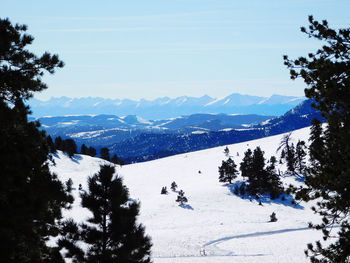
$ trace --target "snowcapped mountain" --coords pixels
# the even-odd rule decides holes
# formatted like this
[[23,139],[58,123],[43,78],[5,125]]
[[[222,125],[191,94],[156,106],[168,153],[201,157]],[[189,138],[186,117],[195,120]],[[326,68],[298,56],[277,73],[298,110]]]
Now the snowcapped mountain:
[[[122,176],[132,198],[141,201],[141,207],[139,221],[146,225],[146,233],[150,235],[153,243],[152,254],[154,263],[227,263],[235,262],[242,263],[260,262],[269,263],[281,262],[286,263],[299,262],[310,262],[303,253],[307,243],[321,239],[321,233],[307,228],[309,220],[314,222],[320,219],[310,209],[311,204],[302,202],[296,206],[291,204],[291,196],[286,196],[286,201],[265,199],[261,207],[256,200],[239,197],[233,194],[233,186],[218,182],[218,167],[226,157],[224,152],[225,145],[220,147],[178,155],[153,161],[117,167],[117,173]],[[72,179],[75,189],[81,183],[85,190],[87,177],[97,172],[100,164],[105,163],[103,160],[81,155],[75,155],[73,161],[60,152],[54,157],[56,165],[49,168],[63,180]],[[228,146],[230,153],[236,164],[240,163],[245,151],[260,146],[265,153],[266,159],[275,154],[283,134]],[[89,212],[79,207],[79,190],[72,190],[76,199],[72,210],[64,212],[66,217],[72,217],[79,221],[85,220]],[[181,207],[175,202],[177,193],[170,191],[170,184],[174,181],[178,184],[178,190],[182,189],[189,201],[186,206]],[[291,138],[294,143],[301,139],[307,142],[309,135],[309,128],[293,131]],[[302,184],[292,176],[282,176],[284,185],[295,184]],[[272,211],[276,213],[278,221],[273,223],[269,222]],[[169,194],[161,196],[160,191],[163,186],[167,186]],[[285,164],[277,164],[283,175]],[[243,180],[240,176],[233,183],[238,183]]]
[[296,107],[279,117],[273,117],[256,115],[216,114],[197,114],[162,120],[146,120],[134,115],[119,117],[114,115],[70,116],[48,117],[39,118],[43,128],[54,138],[58,136],[65,138],[73,138],[80,147],[83,143],[97,148],[108,147],[111,154],[116,154],[127,163],[151,160],[166,156],[214,147],[222,145],[236,143],[282,133],[309,126],[313,118],[321,118],[320,114],[311,107],[311,100],[305,100]]
[[142,99],[140,100],[93,98],[89,97],[83,98],[69,98],[67,97],[53,98],[47,101],[41,101],[33,98],[29,102],[34,117],[71,115],[108,114],[121,116],[128,115],[136,115],[146,119],[161,119],[177,117],[183,115],[189,115],[197,113],[222,113],[231,114],[235,113],[242,114],[250,114],[271,115],[276,116],[282,114],[295,106],[305,99],[304,97],[295,97],[276,95],[269,97],[262,97],[239,94],[235,93],[226,97],[217,99],[206,95],[201,97],[193,97],[183,96],[175,98],[164,97],[151,100]]

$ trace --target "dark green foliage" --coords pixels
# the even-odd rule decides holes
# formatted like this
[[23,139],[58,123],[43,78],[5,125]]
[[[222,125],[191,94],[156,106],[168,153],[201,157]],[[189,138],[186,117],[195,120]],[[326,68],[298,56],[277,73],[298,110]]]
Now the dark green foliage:
[[111,159],[111,162],[115,164],[122,165],[124,165],[124,161],[119,158],[116,154],[114,154]]
[[294,174],[295,172],[295,168],[297,160],[296,157],[294,144],[290,142],[291,140],[291,133],[284,135],[277,150],[277,151],[281,150],[281,160],[285,160],[287,163],[287,170]]
[[350,230],[349,226],[350,202],[350,95],[350,28],[336,30],[329,28],[327,21],[317,22],[310,15],[309,20],[310,24],[308,28],[300,29],[310,37],[324,42],[323,46],[314,53],[310,53],[307,57],[300,57],[295,60],[290,60],[285,56],[285,65],[290,68],[291,79],[301,77],[308,86],[305,90],[305,96],[314,100],[313,106],[320,111],[327,124],[323,131],[319,121],[315,120],[312,124],[310,152],[311,166],[305,175],[305,187],[297,193],[297,197],[304,200],[320,198],[314,209],[323,219],[323,223],[313,226],[323,231],[324,239],[328,239],[331,235],[328,227],[338,223],[342,226],[338,233],[338,240],[324,248],[320,243],[316,241],[316,246],[309,244],[307,252],[312,262],[320,262],[324,263],[333,262],[349,262],[350,254],[349,243]]
[[227,158],[229,159],[226,161],[222,161],[222,165],[219,168],[219,181],[222,182],[227,182],[230,184],[233,182],[231,181],[237,177],[238,172],[236,168],[237,166],[231,158]]
[[305,158],[306,156],[306,151],[305,153],[306,146],[304,141],[301,141],[299,140],[296,146],[295,154],[296,158],[296,168],[300,174],[303,174],[306,168]]
[[104,159],[105,160],[110,161],[110,157],[109,150],[108,148],[101,148],[100,153],[100,158]]
[[250,148],[248,148],[248,149],[244,154],[244,156],[242,162],[240,164],[240,169],[242,177],[249,177],[249,175],[253,173],[252,169],[252,165],[253,159],[252,152]]
[[74,140],[72,139],[61,140],[63,139],[59,136],[60,137],[56,137],[54,145],[56,150],[58,150],[62,151],[67,154],[68,154],[69,157],[73,157],[77,152],[77,146]]
[[53,141],[50,135],[48,137],[47,135],[47,140],[48,148],[50,153],[55,153],[56,151],[56,149]]
[[87,155],[88,155],[88,147],[84,144],[82,144],[80,154]]
[[171,189],[172,191],[176,191],[177,186],[178,187],[175,181],[171,183]]
[[309,149],[309,156],[313,167],[316,168],[320,162],[324,162],[323,158],[324,146],[325,141],[323,135],[322,125],[320,121],[317,119],[313,119],[310,134],[310,139],[311,143]]
[[89,147],[88,150],[88,155],[92,157],[96,156],[97,152],[95,148],[91,147]]
[[63,151],[68,154],[69,157],[73,157],[77,152],[77,146],[73,139],[67,139],[63,141]]
[[55,138],[55,140],[54,145],[56,150],[62,150],[64,146],[63,145],[63,141],[61,137],[59,136]]
[[33,96],[34,92],[42,91],[48,87],[40,80],[45,71],[53,74],[56,67],[63,67],[63,62],[59,60],[58,55],[53,55],[53,56],[46,52],[40,57],[37,56],[26,49],[26,46],[32,44],[34,38],[31,36],[25,33],[27,26],[23,25],[12,25],[8,19],[0,19],[0,78],[1,82],[0,89],[0,101],[15,103],[18,99],[25,100]]
[[277,198],[283,193],[283,189],[282,184],[279,177],[279,174],[277,174],[275,164],[276,166],[277,160],[275,156],[271,156],[270,161],[269,159],[269,164],[266,168],[266,183],[265,181],[267,191],[271,192],[270,193],[270,196],[272,200]]
[[14,26],[7,20],[0,19],[0,138],[0,161],[1,173],[0,196],[0,238],[1,242],[0,251],[1,262],[7,263],[52,262],[64,262],[57,248],[51,248],[46,245],[47,238],[59,235],[59,226],[58,222],[62,217],[61,208],[69,206],[73,199],[69,194],[71,184],[64,185],[58,180],[56,175],[50,173],[47,161],[49,153],[49,146],[44,132],[39,131],[39,122],[28,122],[27,117],[29,110],[22,102],[32,96],[34,92],[43,90],[47,86],[40,81],[44,71],[53,72],[55,68],[64,65],[57,57],[46,53],[39,58],[25,48],[32,43],[33,37],[25,34],[26,26],[18,25]]
[[277,222],[277,219],[276,214],[274,211],[270,216],[270,222]]
[[226,146],[224,150],[224,153],[226,157],[229,157],[229,152],[230,154],[229,148]]
[[165,185],[163,188],[162,186],[161,193],[162,194],[168,194],[167,188]]
[[180,190],[177,197],[176,202],[179,202],[179,205],[183,206],[184,204],[188,202],[188,199],[183,195],[185,194],[183,190]]
[[[149,237],[144,234],[144,227],[136,222],[137,217],[139,214],[139,204],[135,201],[130,201],[128,190],[123,184],[121,178],[115,175],[115,167],[107,165],[102,165],[99,172],[88,179],[88,192],[81,192],[82,202],[82,206],[90,210],[93,216],[88,219],[88,224],[83,224],[78,226],[72,222],[67,222],[66,227],[70,230],[66,236],[59,241],[60,245],[66,248],[68,252],[65,257],[70,257],[77,262],[91,263],[96,262],[107,263],[111,262],[140,263],[145,263],[150,262],[150,256],[151,242]],[[78,247],[78,240],[90,246],[84,251]]]
[[[271,199],[277,198],[283,191],[279,177],[275,170],[276,159],[273,155],[269,162],[269,166],[265,167],[265,163],[264,152],[258,147],[254,150],[254,154],[249,148],[245,153],[243,160],[240,166],[240,169],[242,173],[242,176],[247,178],[248,185],[246,189],[251,196],[257,195],[261,195],[265,194],[270,193]],[[242,188],[241,193],[242,195]]]

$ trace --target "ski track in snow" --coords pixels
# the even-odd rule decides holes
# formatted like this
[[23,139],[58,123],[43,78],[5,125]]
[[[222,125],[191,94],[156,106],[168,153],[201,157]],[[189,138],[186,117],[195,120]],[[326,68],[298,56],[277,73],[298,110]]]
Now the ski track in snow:
[[[218,247],[218,245],[224,242],[234,239],[248,238],[252,237],[267,236],[284,233],[289,232],[299,231],[310,230],[310,228],[306,227],[302,227],[304,228],[294,228],[284,229],[272,231],[261,232],[257,232],[246,234],[236,235],[232,236],[228,236],[213,240],[208,242],[203,245],[203,248],[209,248],[209,250],[214,252],[216,254],[212,254],[209,256],[263,256],[267,254],[242,255],[239,255],[235,254],[231,251],[224,250]],[[220,252],[226,254],[219,254]]]

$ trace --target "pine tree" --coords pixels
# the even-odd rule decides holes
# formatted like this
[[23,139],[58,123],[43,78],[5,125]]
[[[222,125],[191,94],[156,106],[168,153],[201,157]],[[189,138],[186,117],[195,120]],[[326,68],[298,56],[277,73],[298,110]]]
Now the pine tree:
[[[88,178],[88,192],[81,192],[82,202],[82,206],[90,210],[92,215],[88,220],[88,224],[83,224],[79,226],[71,222],[67,223],[66,227],[71,229],[70,235],[60,240],[61,246],[66,248],[68,252],[67,257],[71,257],[77,262],[99,262],[104,263],[108,262],[143,263],[151,262],[150,257],[151,242],[149,237],[145,235],[145,231],[144,227],[136,222],[139,211],[139,204],[135,201],[130,201],[128,190],[123,184],[121,178],[115,174],[115,167],[108,165],[102,165],[99,172]],[[79,247],[77,242],[84,242],[87,246],[86,252]]]
[[280,196],[280,195],[283,191],[282,182],[281,184],[280,178],[276,171],[276,166],[277,160],[275,156],[271,156],[268,167],[266,167],[266,174],[265,185],[264,187],[265,191],[270,193],[270,196],[272,200]]
[[259,146],[255,149],[254,149],[252,161],[251,168],[252,173],[248,177],[248,192],[252,195],[254,195],[258,193],[263,194],[265,191],[265,177],[266,173],[264,168],[265,166],[265,162],[264,153]]
[[229,157],[229,152],[230,154],[229,148],[226,146],[224,150],[224,153],[226,157]]
[[295,151],[295,147],[293,143],[290,143],[291,139],[291,133],[284,135],[277,150],[277,151],[281,150],[281,159],[285,159],[287,163],[287,169],[293,174],[295,173],[296,159]]
[[[278,175],[275,170],[276,159],[273,155],[269,162],[269,166],[265,168],[265,162],[264,153],[259,146],[253,151],[253,154],[249,148],[245,153],[245,156],[241,164],[240,169],[242,172],[242,176],[247,178],[248,185],[246,189],[251,196],[260,195],[270,193],[272,199],[276,198],[282,193],[282,189],[280,180]],[[241,192],[242,195],[242,189]]]
[[240,169],[242,177],[249,177],[249,176],[252,172],[252,166],[253,158],[251,149],[247,148],[249,149],[244,153],[244,156],[242,162],[240,164]]
[[80,154],[87,155],[88,155],[88,149],[85,144],[82,144]]
[[63,151],[64,147],[62,138],[59,136],[55,138],[55,140],[54,145],[56,150],[58,150]]
[[51,135],[47,136],[47,142],[50,154],[51,153],[55,153],[56,151],[56,149],[53,141],[51,136],[49,136]]
[[97,152],[95,148],[91,147],[89,147],[88,150],[88,155],[92,157],[96,156]]
[[116,154],[114,154],[111,159],[111,162],[115,164],[122,165],[124,165],[124,161],[120,159],[119,158]]
[[33,37],[25,33],[27,27],[23,25],[12,25],[8,19],[0,19],[0,138],[0,162],[1,172],[0,195],[0,236],[1,244],[0,248],[1,262],[7,263],[52,262],[64,262],[57,248],[47,246],[46,241],[51,237],[57,236],[59,232],[59,221],[62,217],[61,208],[68,207],[73,200],[69,193],[71,186],[62,184],[55,175],[50,173],[47,161],[49,153],[49,149],[45,132],[39,130],[40,123],[36,122],[28,122],[29,108],[22,102],[32,97],[34,93],[45,89],[46,85],[40,80],[45,71],[54,73],[55,68],[64,66],[62,62],[55,56],[45,53],[39,58],[26,48],[33,42]]
[[305,143],[304,141],[299,140],[296,146],[295,154],[296,158],[296,167],[299,173],[302,174],[303,174],[306,168],[306,164],[305,159],[306,155],[305,148],[306,148]]
[[270,222],[277,222],[277,219],[276,214],[274,211],[270,216]]
[[[349,262],[350,254],[350,186],[350,178],[349,174],[350,168],[350,88],[350,28],[335,30],[329,27],[327,21],[318,22],[310,15],[308,28],[302,27],[301,31],[307,34],[310,38],[314,38],[324,42],[323,46],[314,53],[310,53],[307,57],[300,57],[294,61],[285,56],[285,65],[290,68],[291,79],[301,77],[308,86],[305,90],[305,95],[314,101],[313,106],[320,111],[322,116],[327,123],[323,132],[319,121],[314,121],[311,131],[311,143],[310,148],[311,166],[305,175],[305,188],[298,192],[297,197],[307,201],[311,199],[319,198],[314,210],[324,218],[320,224],[314,226],[323,231],[325,241],[330,237],[330,226],[338,223],[341,227],[338,233],[338,240],[324,248],[320,242],[316,242],[316,246],[309,244],[307,253],[313,263],[343,262]],[[336,233],[332,233],[333,238]]]
[[324,148],[325,140],[323,134],[322,126],[321,122],[317,119],[313,119],[311,123],[312,124],[310,132],[310,139],[311,143],[309,149],[309,157],[313,167],[317,167],[319,164],[324,162],[322,154],[323,153],[325,149]]
[[231,158],[227,158],[229,159],[226,161],[222,161],[222,165],[219,168],[219,181],[222,182],[229,182],[229,184],[231,184],[233,179],[235,179],[237,176],[238,172],[236,168],[237,166]]
[[162,194],[168,194],[168,192],[166,186],[164,186],[163,188],[162,186],[161,193]]
[[68,154],[68,155],[70,158],[74,156],[77,152],[77,146],[73,139],[67,139],[63,141],[63,151]]
[[295,171],[297,159],[295,149],[294,143],[292,143],[289,148],[289,152],[288,150],[286,157],[287,165],[288,172],[289,171],[293,174],[295,174]]
[[176,191],[177,186],[178,187],[175,181],[171,183],[171,189],[172,191]]
[[110,161],[110,157],[109,150],[108,148],[101,148],[100,153],[100,158],[104,159],[105,160]]
[[176,202],[179,202],[182,207],[186,202],[187,204],[188,200],[184,195],[185,194],[183,190],[180,190],[177,197]]

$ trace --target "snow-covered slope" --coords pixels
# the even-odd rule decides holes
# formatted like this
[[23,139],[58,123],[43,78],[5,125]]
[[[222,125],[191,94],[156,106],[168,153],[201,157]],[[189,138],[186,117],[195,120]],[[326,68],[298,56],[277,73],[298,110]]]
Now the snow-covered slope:
[[[192,263],[197,262],[211,263],[236,262],[284,262],[309,262],[303,252],[307,244],[321,237],[321,233],[307,228],[307,222],[320,220],[310,209],[311,204],[300,203],[296,208],[290,204],[290,200],[283,201],[279,200],[265,202],[260,207],[256,200],[243,199],[233,194],[229,186],[218,182],[218,167],[225,158],[223,151],[225,146],[183,154],[148,162],[117,167],[117,173],[124,177],[124,182],[130,190],[131,197],[141,202],[141,214],[139,219],[146,227],[146,232],[151,236],[153,243],[153,259],[155,263],[186,262]],[[60,152],[55,158],[56,165],[50,168],[64,180],[72,179],[77,189],[80,182],[86,189],[86,178],[98,171],[100,164],[105,162],[97,158],[78,155],[72,161]],[[253,149],[258,145],[264,150],[266,159],[272,155],[276,155],[276,150],[283,135],[279,135],[261,139],[227,146],[236,164],[240,163],[245,151],[249,148]],[[170,185],[174,180],[179,186],[178,190],[182,189],[189,200],[187,206],[181,208],[175,201],[177,194],[171,191],[166,195],[160,195],[161,187],[166,186],[170,191]],[[73,210],[66,212],[66,216],[72,216],[78,221],[82,220],[87,216],[87,212],[79,206],[78,190],[73,190],[77,199]],[[307,141],[309,134],[309,128],[293,131],[292,137],[295,143],[299,138]],[[276,213],[278,221],[274,223],[267,222],[272,211]],[[284,177],[283,180],[286,185],[292,182],[299,183],[290,177]],[[205,249],[206,257],[200,254]],[[285,167],[281,166],[282,172]],[[239,177],[238,181],[243,179]]]

